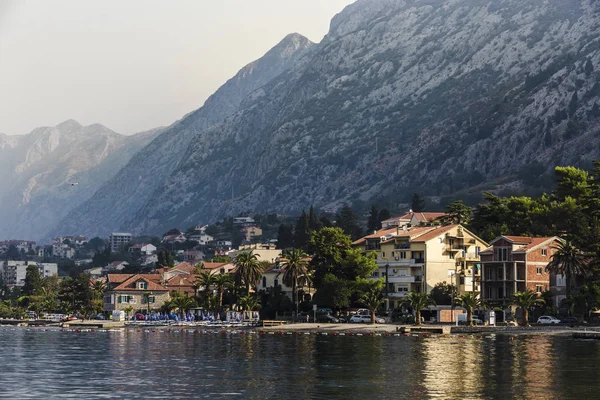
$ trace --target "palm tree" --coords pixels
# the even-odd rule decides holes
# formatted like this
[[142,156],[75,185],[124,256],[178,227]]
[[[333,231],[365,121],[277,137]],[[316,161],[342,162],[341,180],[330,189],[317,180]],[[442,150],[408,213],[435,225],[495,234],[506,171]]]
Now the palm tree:
[[179,295],[181,296],[177,296],[172,299],[171,304],[173,307],[178,308],[182,316],[184,316],[186,312],[187,311],[191,308],[195,307],[196,305],[196,301],[192,297],[185,295]]
[[402,304],[411,308],[416,311],[416,324],[419,325],[421,324],[421,310],[427,307],[437,305],[431,296],[424,292],[411,292],[403,299]]
[[529,326],[529,309],[534,306],[540,306],[545,304],[544,299],[538,296],[536,292],[530,291],[525,291],[521,292],[517,292],[513,294],[512,304],[515,305],[523,310],[523,326]]
[[472,327],[473,324],[473,312],[474,310],[485,306],[484,301],[479,298],[477,293],[466,293],[459,296],[455,299],[455,304],[460,306],[466,309],[467,313],[467,324]]
[[247,295],[249,296],[245,296],[238,299],[238,307],[242,312],[247,311],[255,311],[259,309],[261,305],[259,299],[255,296]]
[[246,287],[247,295],[249,297],[251,285],[254,285],[261,277],[265,267],[259,263],[256,255],[251,251],[249,252],[242,252],[237,255],[234,262],[236,267],[235,276],[236,281],[240,284],[244,284]]
[[204,270],[204,264],[201,260],[200,262],[196,263],[194,267],[194,273],[198,275]]
[[232,283],[231,275],[227,274],[221,274],[214,277],[213,285],[215,286],[218,292],[218,307],[221,308],[223,300],[223,296],[225,289],[231,287]]
[[204,287],[204,293],[208,293],[214,283],[214,278],[215,278],[211,271],[202,271],[196,278],[194,287],[196,291],[196,285],[198,285],[197,288]]
[[375,287],[363,294],[359,300],[363,304],[369,309],[371,317],[371,323],[375,323],[375,314],[377,309],[383,304],[384,300],[384,296],[380,289]]
[[577,277],[583,277],[587,274],[586,265],[586,259],[584,254],[569,241],[565,240],[561,240],[558,244],[551,248],[555,250],[550,262],[545,269],[552,273],[564,275],[566,282],[566,297],[569,297],[573,284]]
[[298,312],[298,289],[301,278],[308,275],[308,255],[301,249],[293,249],[284,253],[284,256],[281,261],[281,265],[283,277],[282,281],[287,286],[292,288],[292,300],[296,308],[296,315]]

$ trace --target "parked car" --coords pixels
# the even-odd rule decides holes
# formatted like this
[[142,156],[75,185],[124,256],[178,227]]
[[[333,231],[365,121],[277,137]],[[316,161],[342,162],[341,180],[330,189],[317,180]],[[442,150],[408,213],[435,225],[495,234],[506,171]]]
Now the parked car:
[[105,314],[99,313],[95,316],[95,318],[93,319],[98,320],[104,320],[106,319],[104,315]]
[[560,323],[572,325],[577,325],[579,322],[577,317],[570,316],[572,317],[567,317],[560,320]]
[[318,308],[317,310],[317,314],[322,314],[331,315],[333,314],[333,310],[330,308]]
[[[467,314],[465,313],[460,313],[462,314],[458,314],[456,317],[458,324],[467,324]],[[483,321],[479,318],[473,314],[472,319],[473,324],[478,325],[484,324],[483,323]]]
[[[352,323],[371,323],[371,316],[369,315],[355,315],[350,318],[349,322]],[[375,323],[381,324],[385,323],[385,319],[378,317],[375,318]]]
[[552,316],[542,316],[538,318],[537,323],[540,324],[557,324],[561,322],[560,320]]
[[317,316],[317,322],[324,323],[339,323],[340,321],[339,319],[331,315],[323,315],[323,314]]
[[144,314],[138,313],[134,315],[134,320],[139,321],[144,321],[146,319]]

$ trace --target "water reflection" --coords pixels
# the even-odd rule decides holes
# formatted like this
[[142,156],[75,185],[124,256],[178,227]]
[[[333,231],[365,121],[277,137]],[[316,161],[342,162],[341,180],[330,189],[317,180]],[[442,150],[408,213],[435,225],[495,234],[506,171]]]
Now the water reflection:
[[600,360],[600,344],[593,341],[577,341],[570,338],[534,336],[511,339],[505,336],[482,338],[436,337],[341,337],[306,335],[235,335],[207,334],[180,331],[142,332],[133,331],[76,333],[0,327],[0,344],[3,348],[0,366],[0,398],[229,398],[342,399],[361,398],[384,399],[503,399],[507,398],[532,399],[597,398],[600,375],[596,366]]

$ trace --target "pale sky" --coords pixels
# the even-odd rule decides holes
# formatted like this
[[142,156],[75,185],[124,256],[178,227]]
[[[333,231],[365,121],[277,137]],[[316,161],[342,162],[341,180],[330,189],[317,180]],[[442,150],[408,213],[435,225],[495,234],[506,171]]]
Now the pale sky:
[[24,134],[39,126],[53,126],[67,119],[74,119],[85,125],[100,123],[120,133],[130,134],[173,123],[187,113],[201,106],[207,97],[243,66],[261,56],[289,33],[297,32],[318,43],[327,32],[331,18],[354,0],[46,0],[0,0],[0,133]]

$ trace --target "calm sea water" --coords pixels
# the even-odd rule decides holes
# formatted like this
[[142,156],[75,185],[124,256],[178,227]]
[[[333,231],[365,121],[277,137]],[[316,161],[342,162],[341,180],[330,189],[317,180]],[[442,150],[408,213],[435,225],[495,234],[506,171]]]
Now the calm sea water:
[[505,336],[478,338],[443,337],[387,337],[351,336],[206,334],[182,331],[160,332],[129,331],[109,332],[66,332],[8,327],[0,327],[0,398],[22,399],[27,398],[138,398],[343,399],[566,399],[600,399],[600,342],[577,340],[561,337],[525,336],[510,340]]

